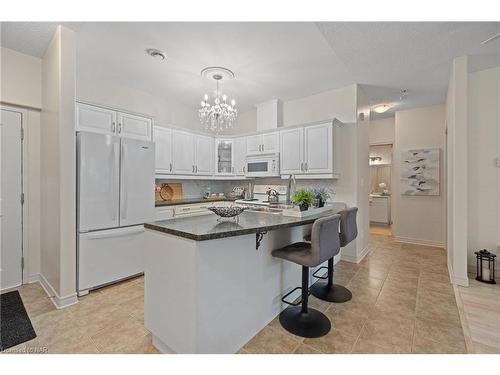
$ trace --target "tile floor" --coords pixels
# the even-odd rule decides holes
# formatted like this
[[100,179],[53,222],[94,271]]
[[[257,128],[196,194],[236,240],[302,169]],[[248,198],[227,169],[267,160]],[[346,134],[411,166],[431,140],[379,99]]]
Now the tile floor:
[[313,339],[303,339],[288,333],[280,325],[277,317],[241,349],[240,353],[424,353],[466,353],[466,347],[453,289],[448,277],[445,249],[397,243],[391,237],[379,235],[371,235],[370,244],[370,252],[359,265],[340,261],[335,267],[335,282],[346,286],[353,292],[353,300],[343,304],[327,303],[311,297],[311,306],[324,312],[330,319],[333,327],[329,334],[321,338]]
[[392,230],[391,226],[380,225],[374,224],[370,224],[370,226],[369,230],[370,234],[381,235],[388,236],[392,236]]
[[[464,353],[466,349],[453,289],[448,279],[445,250],[435,248],[396,243],[388,236],[372,235],[370,241],[370,252],[360,264],[341,262],[335,268],[335,282],[347,286],[353,293],[353,300],[343,304],[331,304],[311,298],[311,306],[325,312],[331,320],[333,328],[329,335],[316,339],[303,339],[290,334],[281,328],[278,319],[274,320],[241,349],[241,353]],[[143,278],[141,277],[93,292],[82,298],[78,304],[61,310],[56,310],[39,284],[24,285],[19,290],[38,337],[8,350],[12,352],[73,353],[157,353],[156,349],[152,346],[150,333],[143,327]]]

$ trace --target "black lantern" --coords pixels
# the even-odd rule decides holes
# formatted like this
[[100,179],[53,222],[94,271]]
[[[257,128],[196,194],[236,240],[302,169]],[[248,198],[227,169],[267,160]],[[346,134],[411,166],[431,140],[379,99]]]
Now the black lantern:
[[483,282],[492,284],[496,284],[495,279],[495,261],[496,255],[491,253],[485,249],[481,250],[482,251],[475,252],[477,260],[477,275],[476,280]]

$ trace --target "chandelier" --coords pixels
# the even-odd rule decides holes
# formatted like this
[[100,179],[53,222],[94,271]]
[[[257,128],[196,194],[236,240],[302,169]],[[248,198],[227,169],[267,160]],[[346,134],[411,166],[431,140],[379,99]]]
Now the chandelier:
[[216,90],[213,99],[213,105],[209,100],[209,96],[205,93],[204,98],[201,102],[201,107],[198,112],[201,123],[205,125],[205,129],[218,133],[224,131],[225,129],[232,128],[237,116],[237,110],[235,106],[236,103],[234,99],[228,103],[227,96],[221,93],[219,89],[219,82],[224,79],[230,79],[234,78],[234,73],[228,69],[219,67],[210,67],[202,70],[201,75],[216,81]]

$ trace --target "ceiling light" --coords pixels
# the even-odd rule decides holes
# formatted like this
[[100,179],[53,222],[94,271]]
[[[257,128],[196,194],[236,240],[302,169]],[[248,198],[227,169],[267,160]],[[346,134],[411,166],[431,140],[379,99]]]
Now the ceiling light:
[[155,49],[147,49],[146,51],[148,55],[149,55],[155,59],[161,61],[165,60],[166,58],[166,57],[165,53],[159,50]]
[[206,78],[212,79],[216,81],[216,89],[212,104],[210,103],[208,94],[205,94],[203,99],[201,102],[201,108],[198,110],[200,122],[205,125],[206,129],[219,133],[228,128],[232,128],[233,124],[236,119],[237,115],[236,103],[234,99],[229,102],[227,96],[223,94],[219,91],[219,81],[226,80],[234,78],[234,73],[228,69],[220,67],[209,67],[201,70],[201,75]]
[[377,113],[384,113],[390,109],[392,107],[388,104],[379,104],[381,105],[377,105],[373,107],[372,106],[372,110]]

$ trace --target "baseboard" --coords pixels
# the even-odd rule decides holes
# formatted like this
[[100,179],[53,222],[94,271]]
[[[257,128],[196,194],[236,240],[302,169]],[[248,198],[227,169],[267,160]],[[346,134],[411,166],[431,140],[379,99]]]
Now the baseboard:
[[458,276],[454,274],[453,268],[449,262],[448,263],[448,269],[451,283],[454,284],[466,287],[470,286],[469,285],[469,280],[467,276],[463,277],[464,276]]
[[445,248],[445,244],[441,242],[427,240],[419,239],[412,238],[399,236],[395,236],[394,239],[397,242],[407,243],[411,244],[427,246],[434,247]]
[[78,303],[77,293],[71,295],[62,297],[58,295],[53,287],[43,275],[39,275],[39,280],[40,284],[44,290],[51,300],[54,305],[57,309],[61,309]]
[[31,274],[33,275],[28,275],[27,284],[36,283],[36,282],[40,282],[40,274]]
[[343,253],[341,255],[341,260],[352,263],[360,263],[368,253],[369,252],[369,248],[367,245],[361,252],[358,256],[355,256],[347,255]]
[[[468,265],[468,273],[476,275],[477,271],[476,265],[475,264],[473,265]],[[496,267],[498,268],[495,268],[495,277],[498,281],[498,275],[500,275],[500,268]]]

